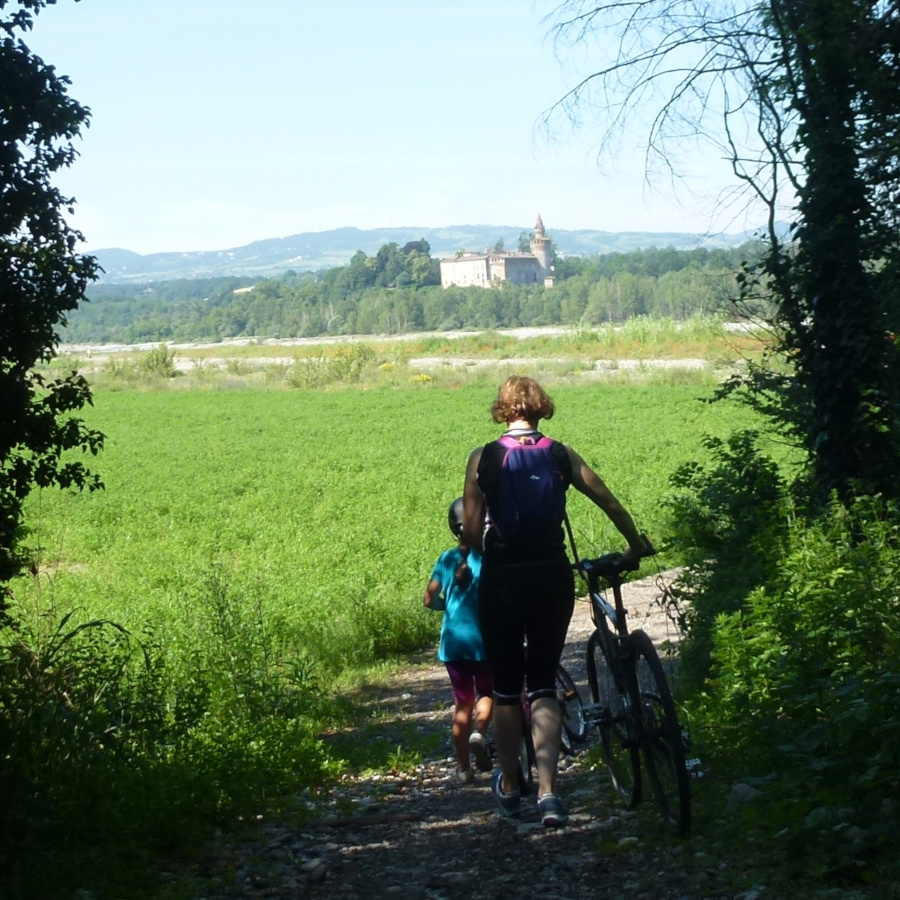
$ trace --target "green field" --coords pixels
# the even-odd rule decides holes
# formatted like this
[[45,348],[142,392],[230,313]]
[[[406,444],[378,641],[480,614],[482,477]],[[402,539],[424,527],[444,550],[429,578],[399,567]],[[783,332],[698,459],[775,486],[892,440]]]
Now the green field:
[[[15,721],[6,752],[14,783],[37,784],[55,814],[40,831],[20,896],[61,896],[59,885],[71,885],[73,866],[100,898],[146,897],[141,882],[155,878],[156,854],[179,854],[206,838],[215,823],[262,812],[305,785],[314,791],[348,769],[382,769],[420,751],[418,735],[402,746],[385,744],[375,719],[368,730],[360,726],[356,687],[384,677],[393,661],[436,646],[441,617],[422,608],[421,597],[434,560],[451,542],[445,516],[448,503],[460,493],[469,450],[500,433],[488,414],[501,375],[452,376],[458,387],[378,370],[378,380],[315,390],[235,387],[230,374],[191,390],[183,377],[153,381],[154,389],[97,386],[87,420],[107,435],[106,450],[93,462],[107,488],[91,494],[35,492],[26,510],[34,572],[11,584],[17,629],[7,629],[0,657],[21,676],[9,682],[3,702]],[[546,381],[559,409],[546,431],[573,446],[596,468],[657,543],[666,538],[661,501],[671,472],[683,461],[704,458],[702,438],[750,424],[745,408],[699,402],[713,390],[707,375],[690,385],[680,376],[576,385]],[[623,546],[621,538],[587,500],[574,492],[568,504],[582,555]]]
[[[274,650],[283,658],[299,657],[330,673],[421,646],[435,636],[436,618],[421,610],[420,595],[434,558],[450,541],[443,513],[461,489],[465,462],[470,449],[500,433],[488,414],[495,388],[446,389],[412,385],[404,389],[317,391],[251,390],[98,392],[88,420],[107,434],[107,448],[95,463],[107,486],[102,493],[67,496],[48,491],[34,497],[27,515],[42,574],[14,585],[22,608],[60,613],[75,609],[76,620],[104,616],[137,631],[150,623],[170,653],[192,652],[223,592],[244,618],[270,630]],[[579,449],[632,512],[641,528],[661,539],[660,504],[670,472],[681,462],[702,456],[701,436],[727,433],[747,420],[748,412],[729,405],[698,402],[707,389],[681,385],[612,384],[553,388],[559,412],[546,431]],[[582,554],[617,547],[622,539],[584,498],[574,493],[569,504]]]

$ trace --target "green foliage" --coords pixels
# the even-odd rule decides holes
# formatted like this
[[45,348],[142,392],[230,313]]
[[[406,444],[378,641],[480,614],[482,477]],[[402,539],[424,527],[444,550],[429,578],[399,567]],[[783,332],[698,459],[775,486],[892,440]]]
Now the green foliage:
[[682,649],[683,682],[700,751],[712,771],[751,778],[764,795],[746,814],[752,824],[775,834],[784,859],[805,867],[878,853],[897,840],[900,819],[895,797],[900,778],[898,703],[900,699],[900,637],[896,626],[900,602],[900,511],[880,498],[860,498],[849,508],[835,500],[823,517],[809,518],[771,460],[760,454],[754,434],[741,432],[726,442],[707,440],[714,462],[681,467],[672,479],[674,491],[667,501],[673,538],[670,545],[687,564],[672,594],[687,630]]
[[774,238],[769,253],[757,265],[747,266],[738,278],[742,301],[751,302],[764,295],[778,307],[773,316],[772,342],[762,362],[734,375],[722,389],[722,396],[732,394],[771,419],[773,426],[804,451],[822,503],[834,489],[846,500],[861,492],[896,494],[895,472],[900,454],[900,422],[897,417],[900,355],[893,339],[899,311],[893,266],[886,258],[895,252],[892,241],[873,250],[873,258],[844,253],[862,239],[866,227],[857,221],[854,236],[846,233],[851,224],[849,214],[840,214],[843,237],[836,237],[829,225],[817,238],[818,222],[809,221],[797,231],[794,243],[784,245]]
[[[50,184],[51,177],[72,163],[76,155],[72,142],[87,122],[88,111],[66,95],[67,81],[29,51],[19,38],[46,4],[43,0],[16,3],[0,20],[0,226],[0,409],[4,410],[0,432],[0,589],[26,562],[20,552],[23,504],[33,485],[80,489],[100,486],[82,463],[66,456],[68,450],[96,453],[103,444],[103,435],[87,429],[73,413],[92,400],[86,381],[73,372],[59,379],[47,380],[31,371],[36,363],[52,358],[59,328],[65,325],[67,314],[77,307],[98,268],[94,259],[73,252],[82,235],[68,227],[64,215],[72,203]],[[6,604],[0,596],[0,626]]]
[[[697,713],[707,723],[706,740],[714,753],[747,771],[776,776],[766,790],[776,822],[785,828],[780,841],[791,854],[801,854],[812,836],[817,850],[859,858],[895,845],[900,829],[900,810],[895,799],[900,777],[900,724],[895,713],[900,702],[900,639],[897,628],[900,596],[900,515],[894,506],[868,499],[856,502],[849,511],[842,504],[833,504],[827,516],[811,524],[798,519],[790,530],[776,576],[749,596],[743,611],[722,616],[716,625],[714,665]],[[849,847],[846,833],[852,828],[856,843]]]
[[422,761],[422,756],[421,751],[417,750],[408,751],[404,749],[402,745],[398,745],[388,756],[388,765],[394,772],[413,771]]
[[138,370],[147,375],[168,378],[176,377],[175,353],[169,350],[167,344],[163,343],[156,348],[147,352],[145,356],[137,363]]
[[667,512],[670,537],[667,544],[686,568],[672,588],[669,599],[680,624],[690,636],[682,650],[682,679],[688,691],[699,689],[708,673],[718,616],[741,611],[751,591],[771,580],[781,562],[780,548],[788,527],[787,487],[778,465],[760,452],[756,431],[739,431],[725,440],[712,436],[702,440],[713,459],[707,466],[693,461],[677,468],[670,478],[671,491],[662,502]]
[[[0,791],[5,799],[0,812],[0,864],[6,872],[0,881],[11,896],[51,896],[71,881],[71,855],[78,855],[81,884],[110,896],[122,896],[124,872],[148,852],[170,852],[198,836],[219,813],[244,811],[299,784],[320,783],[330,764],[315,731],[327,704],[312,667],[297,660],[288,668],[278,660],[274,624],[264,617],[260,602],[236,596],[221,571],[214,568],[196,592],[197,639],[178,679],[173,680],[175,659],[165,654],[158,633],[146,632],[139,641],[122,627],[102,619],[75,625],[73,612],[56,622],[49,614],[31,625],[24,618],[15,639],[0,649]],[[157,873],[134,873],[143,882]],[[92,855],[96,846],[104,847],[103,858]]]
[[373,351],[361,342],[340,347],[331,355],[314,358],[310,357],[299,360],[289,367],[284,378],[286,386],[293,388],[315,389],[331,384],[353,384],[359,381],[365,369],[373,360]]
[[167,344],[161,343],[158,347],[150,350],[133,360],[120,358],[112,358],[107,361],[104,367],[104,372],[110,379],[132,383],[152,383],[160,379],[167,379],[176,377],[178,373],[175,361],[176,353],[170,350]]

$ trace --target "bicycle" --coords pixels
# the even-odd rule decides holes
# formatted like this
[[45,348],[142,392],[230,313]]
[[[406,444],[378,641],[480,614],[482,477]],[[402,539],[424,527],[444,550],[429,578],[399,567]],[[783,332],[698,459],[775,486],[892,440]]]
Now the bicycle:
[[[589,732],[588,725],[582,713],[583,707],[581,697],[573,680],[561,663],[556,669],[555,686],[562,713],[563,725],[561,752],[566,755],[575,755],[575,745],[583,743],[587,740]],[[534,790],[535,778],[535,753],[531,730],[531,711],[526,692],[523,691],[521,703],[522,711],[522,732],[520,740],[518,783],[520,791],[523,796],[531,794]],[[489,747],[492,756],[496,756],[496,748],[491,740]]]
[[[663,666],[650,637],[641,629],[629,632],[621,591],[625,573],[639,569],[639,561],[616,551],[593,559],[583,559],[572,566],[586,577],[595,630],[589,639],[586,652],[586,665],[591,701],[581,709],[584,725],[598,732],[604,759],[616,792],[627,808],[635,808],[642,801],[644,772],[650,783],[663,821],[679,835],[689,832],[691,819],[690,776],[685,761],[683,733]],[[601,579],[613,592],[613,604],[607,602],[600,585]],[[655,553],[648,540],[648,549]]]

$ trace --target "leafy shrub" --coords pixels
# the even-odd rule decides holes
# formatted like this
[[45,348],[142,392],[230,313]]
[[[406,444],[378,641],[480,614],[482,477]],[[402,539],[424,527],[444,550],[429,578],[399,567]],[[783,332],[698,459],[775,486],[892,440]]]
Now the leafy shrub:
[[758,452],[753,433],[741,433],[726,441],[707,441],[715,460],[710,466],[688,465],[676,472],[669,504],[673,542],[687,564],[674,593],[686,632],[683,649],[688,704],[702,755],[720,773],[757,779],[764,796],[745,816],[779,837],[787,858],[797,862],[856,859],[890,845],[900,836],[900,809],[896,800],[900,777],[900,510],[879,498],[860,498],[849,508],[836,502],[818,517],[796,514],[797,505],[773,463]]
[[111,378],[128,382],[137,382],[145,379],[174,378],[178,374],[175,362],[175,352],[170,350],[167,344],[162,343],[157,347],[152,349],[134,361],[112,357],[108,359],[103,369],[104,373]]
[[175,355],[174,351],[170,351],[167,344],[161,342],[159,346],[149,351],[136,363],[136,367],[139,372],[146,375],[158,377],[171,378],[176,377]]
[[266,615],[261,596],[250,593],[239,593],[230,585],[227,572],[220,565],[213,565],[200,582],[198,596],[191,599],[199,619],[194,634],[198,637],[185,665],[187,678],[179,682],[178,715],[184,721],[198,721],[208,714],[223,720],[244,719],[252,721],[272,715],[297,718],[315,707],[321,686],[313,662],[296,651],[288,653],[278,640],[276,623]]
[[705,437],[703,443],[713,459],[708,467],[692,461],[679,467],[670,478],[671,493],[662,502],[668,516],[669,545],[686,568],[671,589],[670,600],[681,628],[689,635],[682,651],[682,679],[689,689],[699,688],[707,674],[711,656],[714,627],[719,614],[740,611],[753,590],[769,581],[780,564],[781,547],[788,525],[790,503],[787,486],[775,462],[759,452],[757,431],[744,429],[727,438]]
[[[73,625],[71,613],[41,632],[20,627],[0,651],[0,788],[5,800],[0,806],[0,858],[5,850],[33,860],[53,848],[61,848],[85,828],[134,835],[142,826],[125,811],[131,804],[116,792],[126,774],[143,771],[148,744],[161,743],[166,732],[160,660],[151,637],[141,643],[115,623],[99,620]],[[112,816],[109,807],[118,804],[118,812]]]
[[709,725],[707,741],[719,757],[753,770],[774,770],[775,821],[787,829],[784,836],[795,853],[811,834],[847,853],[844,831],[855,829],[856,854],[895,842],[900,832],[896,799],[900,778],[900,617],[900,512],[878,499],[860,499],[849,511],[836,503],[820,521],[792,523],[780,566],[769,584],[753,592],[743,611],[719,617],[714,637],[714,668],[697,709]]
[[[145,634],[139,640],[119,625],[102,619],[74,625],[71,612],[56,624],[41,620],[29,629],[20,624],[15,637],[0,649],[0,892],[7,896],[60,896],[62,882],[71,891],[72,854],[79,856],[78,875],[98,884],[108,878],[120,892],[123,872],[111,859],[128,871],[151,850],[170,850],[205,830],[225,810],[245,810],[303,783],[321,783],[332,766],[317,733],[328,698],[320,696],[314,669],[301,658],[283,662],[274,638],[275,626],[264,617],[261,604],[235,594],[221,570],[213,569],[198,588],[197,607],[207,626],[186,662],[169,653],[155,634]],[[105,849],[96,859],[89,857],[99,846]],[[25,860],[21,867],[8,866],[13,859]]]
[[356,635],[353,643],[357,647],[356,662],[363,663],[373,660],[382,660],[419,650],[433,639],[433,621],[423,615],[418,607],[411,605],[401,607],[386,602],[382,599],[363,597],[355,609],[355,623]]

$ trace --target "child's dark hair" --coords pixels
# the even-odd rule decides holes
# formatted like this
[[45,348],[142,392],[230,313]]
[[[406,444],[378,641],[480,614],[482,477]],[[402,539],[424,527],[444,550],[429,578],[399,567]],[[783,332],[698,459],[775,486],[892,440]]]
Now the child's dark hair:
[[448,525],[451,531],[457,539],[461,539],[463,527],[463,513],[464,505],[462,497],[457,497],[450,505],[447,512]]

